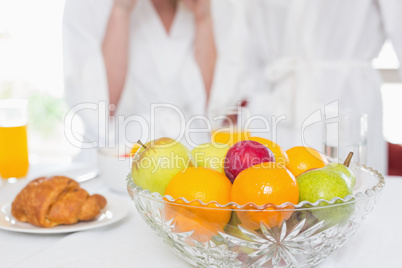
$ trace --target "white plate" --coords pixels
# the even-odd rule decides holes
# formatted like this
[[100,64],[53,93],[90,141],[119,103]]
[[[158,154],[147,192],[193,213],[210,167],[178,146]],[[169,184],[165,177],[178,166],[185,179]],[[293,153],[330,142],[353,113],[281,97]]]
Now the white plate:
[[128,214],[130,206],[126,201],[116,197],[107,197],[107,205],[100,215],[95,219],[91,221],[78,223],[70,225],[62,225],[50,228],[45,228],[37,227],[28,223],[25,223],[15,220],[11,213],[11,203],[5,203],[0,206],[0,229],[10,231],[26,233],[47,234],[69,233],[87,230],[101,227],[112,224],[124,218]]

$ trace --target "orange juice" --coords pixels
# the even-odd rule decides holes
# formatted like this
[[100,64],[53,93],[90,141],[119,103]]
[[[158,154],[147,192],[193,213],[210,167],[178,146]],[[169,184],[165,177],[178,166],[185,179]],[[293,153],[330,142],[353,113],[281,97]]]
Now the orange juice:
[[211,141],[214,142],[220,143],[227,144],[231,146],[240,141],[248,139],[251,135],[249,131],[244,130],[242,131],[236,130],[218,129],[219,130],[214,130],[211,135]]
[[28,159],[27,138],[27,127],[25,124],[24,126],[8,127],[4,127],[0,126],[0,177],[4,179],[13,177],[20,178],[25,177],[28,171],[29,165]]

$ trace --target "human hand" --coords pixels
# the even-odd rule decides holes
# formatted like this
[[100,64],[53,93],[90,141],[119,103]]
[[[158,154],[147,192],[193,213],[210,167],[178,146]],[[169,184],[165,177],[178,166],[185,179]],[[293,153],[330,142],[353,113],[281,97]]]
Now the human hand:
[[196,22],[199,22],[205,19],[210,17],[211,13],[210,0],[184,0],[184,3],[187,8],[194,14]]
[[118,8],[128,12],[131,12],[133,9],[137,1],[138,0],[114,0],[114,8]]

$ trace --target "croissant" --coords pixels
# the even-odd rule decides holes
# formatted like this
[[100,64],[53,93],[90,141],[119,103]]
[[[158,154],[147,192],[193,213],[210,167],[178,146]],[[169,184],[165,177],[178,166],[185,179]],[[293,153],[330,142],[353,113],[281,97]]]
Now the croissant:
[[32,181],[23,188],[16,197],[12,204],[11,214],[19,221],[27,222],[40,227],[52,227],[63,224],[73,224],[79,221],[87,221],[95,218],[106,205],[106,199],[102,196],[97,194],[89,195],[75,180],[62,176],[55,176],[53,177],[41,177]]

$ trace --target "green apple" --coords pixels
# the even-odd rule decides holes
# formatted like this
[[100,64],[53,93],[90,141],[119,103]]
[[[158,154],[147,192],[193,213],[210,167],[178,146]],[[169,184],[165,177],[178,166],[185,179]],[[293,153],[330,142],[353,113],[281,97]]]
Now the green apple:
[[132,175],[133,181],[144,189],[147,189],[151,192],[157,192],[163,195],[168,184],[173,177],[173,176],[189,167],[194,166],[190,152],[183,144],[170,138],[161,138],[148,143],[144,146],[144,150],[137,152],[134,156],[132,164]]
[[[332,168],[323,167],[323,168],[311,170],[303,173],[296,178],[299,186],[299,202],[306,201],[313,203],[321,199],[329,201],[335,197],[343,198],[352,193],[347,183],[340,173],[332,171]],[[312,208],[311,210],[314,216],[320,221],[325,220],[326,227],[328,227],[345,222],[354,210],[353,204],[342,205],[342,201],[337,201],[338,205],[332,205],[328,206],[325,204],[318,208]]]
[[198,146],[191,151],[193,159],[198,167],[210,168],[222,173],[225,174],[224,169],[224,162],[225,158],[230,146],[226,144],[216,143],[206,143]]
[[[141,155],[140,154],[148,147],[150,147],[148,146],[152,144],[150,143],[154,143],[160,139],[155,139],[157,140],[150,141],[144,144],[143,145],[141,141],[136,142],[141,145],[138,150],[137,150],[135,154]],[[162,138],[165,139],[170,139],[168,138]]]

